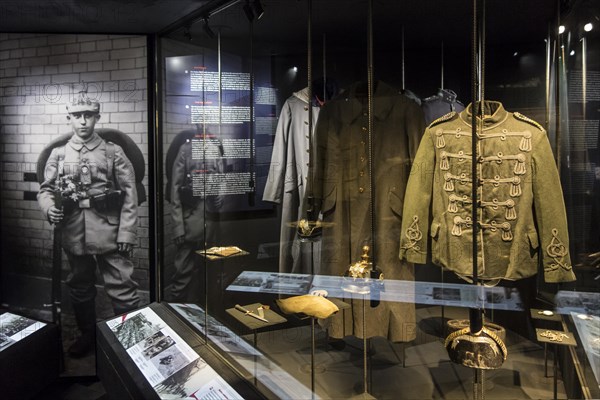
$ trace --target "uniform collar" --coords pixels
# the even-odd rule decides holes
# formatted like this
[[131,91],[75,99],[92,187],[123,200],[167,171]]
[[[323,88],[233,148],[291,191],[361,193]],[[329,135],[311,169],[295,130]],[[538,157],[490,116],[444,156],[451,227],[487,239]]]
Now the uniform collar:
[[88,141],[84,141],[78,136],[74,134],[70,139],[68,143],[74,150],[79,151],[84,147],[89,150],[93,150],[102,142],[102,138],[95,132],[94,132]]
[[[494,101],[484,101],[484,108],[483,129],[490,129],[504,122],[508,118],[508,113],[500,102]],[[472,116],[473,102],[467,106],[467,108],[459,114],[461,118],[467,125],[471,126]],[[477,117],[478,121],[480,119],[478,115]]]
[[308,87],[305,88],[299,91],[293,93],[293,96],[297,97],[297,98],[306,103],[308,103],[309,99],[308,92]]
[[[367,82],[359,82],[354,84],[348,89],[347,93],[344,97],[345,102],[348,103],[348,113],[344,115],[350,122],[367,113],[368,105],[366,90],[367,86]],[[395,97],[398,96],[398,92],[384,82],[376,81],[373,96],[373,117],[379,120],[384,120],[390,112],[393,106]]]

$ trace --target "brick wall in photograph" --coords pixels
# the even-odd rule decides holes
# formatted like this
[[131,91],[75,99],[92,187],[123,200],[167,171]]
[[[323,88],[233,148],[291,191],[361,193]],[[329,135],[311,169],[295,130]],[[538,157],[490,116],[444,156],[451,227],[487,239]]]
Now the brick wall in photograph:
[[[3,272],[39,277],[49,277],[52,263],[52,228],[42,215],[35,197],[39,187],[35,175],[38,156],[48,143],[62,134],[70,132],[64,105],[83,88],[84,83],[88,88],[88,96],[101,102],[101,118],[96,127],[117,129],[127,134],[139,147],[148,161],[148,132],[146,42],[145,36],[100,35],[4,34],[0,36],[0,143],[2,264]],[[149,220],[147,201],[139,208],[138,243],[134,250],[135,278],[143,290],[148,290]],[[144,182],[147,189],[148,162]]]

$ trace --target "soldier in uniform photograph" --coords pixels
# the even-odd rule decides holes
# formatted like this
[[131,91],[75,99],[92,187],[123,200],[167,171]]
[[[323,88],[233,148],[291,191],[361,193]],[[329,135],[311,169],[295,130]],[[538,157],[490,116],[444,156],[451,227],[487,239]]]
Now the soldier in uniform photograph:
[[[182,131],[172,144],[169,153],[174,155],[170,172],[170,189],[171,217],[173,222],[174,236],[174,242],[177,248],[174,260],[174,272],[171,279],[170,289],[167,294],[167,300],[174,302],[196,302],[200,300],[201,291],[198,285],[198,260],[195,251],[213,246],[216,242],[216,221],[210,219],[215,218],[223,202],[223,195],[218,193],[219,189],[213,190],[210,183],[204,188],[201,196],[194,194],[193,181],[193,176],[198,173],[204,174],[206,182],[211,182],[209,175],[215,173],[223,173],[225,169],[222,143],[216,138],[197,139],[203,136],[195,131]],[[205,147],[202,151],[204,158],[197,158],[193,149],[194,144]],[[169,166],[171,157],[167,155]]]
[[103,139],[94,129],[100,117],[100,104],[87,98],[86,92],[82,92],[77,99],[67,105],[67,117],[73,134],[65,145],[53,148],[45,165],[44,176],[38,195],[39,205],[50,223],[59,227],[62,232],[62,247],[69,261],[70,273],[66,281],[77,324],[81,334],[68,350],[72,357],[82,357],[93,349],[95,341],[95,325],[96,269],[98,268],[103,278],[105,290],[112,303],[114,313],[119,315],[137,308],[139,303],[137,284],[132,278],[134,266],[130,258],[133,246],[137,243],[136,232],[138,214],[137,209],[138,203],[134,168],[121,146]]

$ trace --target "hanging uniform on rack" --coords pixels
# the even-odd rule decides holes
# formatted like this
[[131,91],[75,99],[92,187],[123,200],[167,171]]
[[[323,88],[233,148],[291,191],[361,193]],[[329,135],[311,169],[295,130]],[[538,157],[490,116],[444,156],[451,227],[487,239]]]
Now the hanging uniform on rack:
[[[569,254],[569,243],[565,208],[557,169],[545,130],[536,122],[518,113],[507,112],[499,102],[485,101],[483,129],[478,139],[478,201],[480,234],[478,240],[478,278],[494,284],[502,279],[517,280],[536,275],[538,266],[538,252],[542,256],[545,282],[566,282],[575,280]],[[428,238],[431,237],[432,262],[452,271],[469,282],[472,275],[472,220],[471,138],[472,104],[459,114],[453,112],[433,122],[426,131],[418,151],[407,188],[399,258],[424,265],[428,252]]]
[[[361,259],[364,245],[375,244],[375,254],[371,254],[377,267],[383,271],[386,279],[414,280],[413,265],[398,259],[397,254],[399,249],[397,241],[401,225],[403,200],[412,160],[416,152],[424,127],[422,112],[416,104],[383,82],[376,82],[372,102],[373,118],[373,159],[369,163],[368,100],[364,83],[355,84],[342,95],[326,104],[321,111],[316,132],[317,149],[315,183],[315,197],[320,205],[324,223],[333,223],[331,227],[324,227],[321,254],[321,274],[340,276],[348,269],[349,265]],[[361,300],[352,300],[350,309],[341,311],[330,319],[329,334],[336,339],[349,335],[363,337],[363,329],[367,337],[384,336],[393,341],[409,341],[415,338],[415,314],[414,303],[381,302],[376,308],[364,307]],[[370,174],[373,174],[375,225],[371,226],[370,201]],[[362,318],[363,308],[365,312],[366,323],[363,327]]]
[[454,91],[446,89],[439,89],[437,94],[426,98],[422,100],[421,105],[425,118],[425,123],[427,127],[430,124],[435,120],[451,112],[460,112],[464,110],[464,105],[457,99],[457,95]]
[[[281,204],[282,209],[280,239],[279,271],[289,273],[310,273],[310,251],[300,253],[302,249],[301,243],[296,234],[296,229],[291,225],[303,217],[302,207],[308,181],[309,143],[309,108],[308,87],[295,93],[286,100],[281,111],[276,131],[270,168],[262,200]],[[312,110],[314,127],[318,117],[320,109],[313,100]],[[319,242],[315,242],[313,252],[318,253]],[[319,266],[315,265],[316,272]]]

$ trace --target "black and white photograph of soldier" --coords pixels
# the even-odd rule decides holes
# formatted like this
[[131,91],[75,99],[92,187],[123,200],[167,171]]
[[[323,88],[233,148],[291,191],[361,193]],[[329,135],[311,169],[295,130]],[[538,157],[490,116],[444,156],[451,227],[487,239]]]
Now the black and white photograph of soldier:
[[[216,220],[218,211],[222,206],[224,198],[219,192],[218,187],[208,189],[201,196],[196,194],[194,187],[200,180],[209,186],[211,181],[210,174],[222,174],[226,170],[223,154],[223,147],[220,141],[212,135],[203,133],[199,130],[185,130],[179,133],[171,144],[166,159],[168,181],[167,188],[167,199],[171,204],[171,217],[173,224],[173,241],[176,247],[170,284],[166,293],[166,300],[173,302],[199,302],[202,292],[197,286],[199,282],[199,260],[194,251],[213,246],[217,241]],[[203,171],[199,175],[196,171]],[[198,153],[204,156],[199,158]]]
[[66,105],[66,118],[72,128],[72,134],[66,143],[53,148],[45,164],[43,181],[38,194],[38,202],[49,222],[61,229],[63,250],[67,256],[71,270],[67,282],[71,303],[81,335],[67,350],[72,357],[81,357],[93,349],[95,341],[95,325],[96,269],[102,274],[105,291],[111,300],[115,316],[137,309],[139,305],[138,285],[132,278],[134,266],[130,258],[133,247],[137,242],[136,234],[138,201],[134,167],[121,146],[102,138],[94,127],[101,117],[101,103],[89,99],[86,91],[81,91],[73,101]]
[[7,235],[2,236],[2,262],[3,302],[23,314],[44,321],[61,322],[66,375],[95,375],[94,329],[96,322],[129,312],[149,303],[149,212],[146,198],[148,141],[147,38],[139,35],[31,34],[0,34],[0,45],[6,50],[0,68],[4,88],[0,93],[0,129],[2,133],[1,161],[2,226]]

